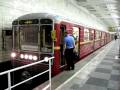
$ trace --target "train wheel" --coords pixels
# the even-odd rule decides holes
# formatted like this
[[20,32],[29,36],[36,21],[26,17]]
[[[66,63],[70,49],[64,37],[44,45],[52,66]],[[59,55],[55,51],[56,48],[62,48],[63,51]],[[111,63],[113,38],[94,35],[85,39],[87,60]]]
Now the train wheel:
[[[25,80],[31,77],[32,76],[30,72],[28,71],[23,71],[21,74],[21,81]],[[32,80],[30,80],[25,83],[25,84],[29,85],[32,84]]]

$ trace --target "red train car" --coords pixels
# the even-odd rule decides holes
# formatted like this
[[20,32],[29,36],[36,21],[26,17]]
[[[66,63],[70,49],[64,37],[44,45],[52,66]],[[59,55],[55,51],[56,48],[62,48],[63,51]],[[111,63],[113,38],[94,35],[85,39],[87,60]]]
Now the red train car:
[[[76,44],[75,48],[80,57],[81,58],[82,58],[91,53],[95,50],[101,47],[106,44],[107,44],[107,42],[111,40],[110,38],[110,34],[105,32],[96,30],[91,28],[89,28],[73,22],[67,19],[61,17],[57,15],[54,15],[46,13],[31,13],[33,14],[29,14],[19,17],[18,19],[14,20],[12,24],[13,30],[13,50],[11,54],[12,60],[11,60],[13,64],[15,67],[18,66],[34,62],[41,60],[46,56],[50,57],[53,56],[55,57],[53,61],[52,62],[52,74],[55,75],[62,71],[66,65],[66,63],[63,54],[63,47],[64,41],[63,43],[64,33],[66,30],[75,37],[75,44]],[[40,65],[41,66],[36,68],[42,68],[42,69],[48,66],[48,63],[44,63]],[[33,66],[32,69],[33,71]],[[109,38],[108,36],[109,34]]]

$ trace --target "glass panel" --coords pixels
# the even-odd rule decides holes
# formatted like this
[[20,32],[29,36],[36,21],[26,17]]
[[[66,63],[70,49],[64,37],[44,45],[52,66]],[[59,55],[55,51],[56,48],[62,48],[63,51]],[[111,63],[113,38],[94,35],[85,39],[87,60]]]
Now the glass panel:
[[90,40],[94,40],[94,30],[90,30],[90,38],[89,36]]
[[84,29],[84,41],[89,41],[89,29]]
[[21,48],[24,50],[37,50],[38,48],[38,37],[39,27],[37,26],[21,26],[20,29],[20,34]]
[[40,28],[40,40],[41,52],[52,52],[52,41],[51,37],[52,25],[42,25]]
[[75,49],[78,53],[79,49],[79,28],[77,27],[73,27],[73,34],[75,41]]
[[40,22],[42,24],[52,24],[53,23],[51,19],[41,19]]
[[18,26],[13,26],[14,34],[14,38],[13,36],[14,40],[13,38],[14,42],[13,40],[14,44],[14,48],[17,49],[19,48],[19,30]]
[[105,37],[105,33],[102,32],[102,39],[106,38]]
[[95,37],[96,40],[100,39],[100,32],[98,31],[96,31],[96,39]]
[[39,20],[37,19],[30,19],[28,20],[20,20],[19,23],[20,25],[31,24],[38,24],[39,22]]
[[65,25],[61,25],[60,30],[61,28],[60,33],[60,65],[62,66],[66,64],[66,61],[63,54],[64,50],[63,51],[64,47],[64,40],[65,30],[66,26]]

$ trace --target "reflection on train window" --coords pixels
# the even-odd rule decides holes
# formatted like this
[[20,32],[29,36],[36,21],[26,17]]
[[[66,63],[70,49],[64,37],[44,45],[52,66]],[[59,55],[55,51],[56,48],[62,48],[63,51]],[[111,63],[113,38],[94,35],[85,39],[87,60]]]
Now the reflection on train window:
[[41,51],[44,52],[52,52],[52,41],[51,36],[52,26],[50,25],[42,25],[40,28],[40,42],[41,46],[40,44],[41,48]]
[[89,29],[84,29],[84,41],[89,41]]
[[32,45],[37,46],[38,44],[38,35],[39,27],[37,26],[21,26],[20,29],[20,37],[21,45]]

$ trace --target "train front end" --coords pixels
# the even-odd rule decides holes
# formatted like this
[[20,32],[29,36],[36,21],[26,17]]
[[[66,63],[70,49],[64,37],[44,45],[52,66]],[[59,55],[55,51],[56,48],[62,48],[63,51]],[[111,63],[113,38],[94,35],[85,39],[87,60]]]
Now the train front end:
[[[27,64],[41,60],[42,60],[46,57],[50,57],[54,55],[54,50],[53,48],[54,44],[51,37],[51,33],[54,29],[53,28],[53,22],[52,20],[47,18],[42,18],[44,19],[23,19],[19,20],[19,19],[14,21],[13,24],[13,50],[11,54],[12,61],[12,65],[15,67],[16,67]],[[45,66],[48,67],[48,62],[43,62],[43,63],[39,65],[40,67],[41,65],[41,69],[44,70]],[[37,64],[36,66],[32,67],[32,69],[33,69],[39,66]]]

